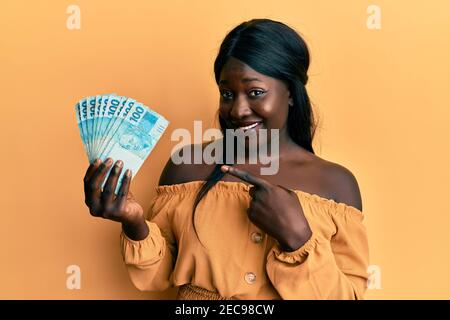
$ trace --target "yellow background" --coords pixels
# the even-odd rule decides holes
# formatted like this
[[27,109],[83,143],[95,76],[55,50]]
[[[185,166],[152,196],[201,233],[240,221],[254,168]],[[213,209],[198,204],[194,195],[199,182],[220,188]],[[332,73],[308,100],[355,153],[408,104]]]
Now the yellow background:
[[[82,179],[88,163],[80,139],[73,107],[76,100],[89,95],[114,92],[142,101],[171,121],[166,133],[133,181],[134,194],[147,210],[164,164],[176,142],[170,141],[170,133],[177,128],[193,129],[193,120],[204,120],[204,127],[216,125],[214,118],[219,96],[214,80],[213,62],[221,42],[228,31],[244,20],[263,17],[279,20],[293,27],[303,35],[311,50],[312,63],[308,88],[317,115],[321,120],[314,146],[319,156],[350,168],[359,181],[370,241],[371,264],[381,267],[381,289],[367,290],[367,299],[450,299],[450,187],[449,97],[450,55],[450,6],[448,1],[356,1],[192,1],[48,1],[2,0],[0,13],[1,149],[0,298],[85,299],[172,298],[175,291],[160,293],[141,293],[134,288],[128,278],[119,253],[120,224],[91,217],[83,201]],[[66,289],[66,267],[73,264],[81,267],[81,290]],[[381,30],[369,30],[366,26],[367,8],[371,3],[381,7]],[[72,3],[81,8],[81,30],[67,30],[67,8]]]

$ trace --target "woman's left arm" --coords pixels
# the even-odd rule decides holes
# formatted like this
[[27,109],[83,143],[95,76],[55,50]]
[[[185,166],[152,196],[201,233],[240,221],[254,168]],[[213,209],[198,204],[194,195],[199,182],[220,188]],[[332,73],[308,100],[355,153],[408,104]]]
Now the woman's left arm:
[[253,223],[278,241],[267,255],[266,271],[273,285],[283,299],[363,299],[366,288],[368,260],[368,244],[366,230],[362,222],[363,218],[362,212],[353,207],[332,201],[319,201],[313,196],[295,192],[280,186],[275,186],[264,180],[244,171],[231,167],[226,167],[224,171],[252,184],[250,191],[252,199],[248,212],[249,218]]

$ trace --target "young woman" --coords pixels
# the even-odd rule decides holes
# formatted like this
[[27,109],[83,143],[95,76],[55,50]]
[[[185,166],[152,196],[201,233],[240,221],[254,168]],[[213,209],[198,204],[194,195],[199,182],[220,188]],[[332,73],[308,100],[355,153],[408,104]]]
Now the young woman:
[[[173,286],[178,286],[178,299],[363,299],[366,288],[368,260],[368,243],[363,218],[360,190],[354,175],[344,167],[315,156],[312,143],[316,125],[305,86],[308,80],[309,54],[307,46],[299,34],[283,23],[267,19],[256,19],[239,24],[224,39],[214,65],[215,77],[220,92],[219,119],[222,132],[228,129],[251,130],[257,137],[257,147],[272,145],[275,141],[270,134],[264,139],[261,129],[279,129],[279,153],[272,156],[279,166],[279,171],[272,175],[260,175],[262,164],[229,162],[223,147],[222,164],[175,164],[170,158],[164,169],[147,217],[129,192],[131,173],[127,172],[117,196],[113,192],[124,163],[109,158],[104,162],[97,160],[89,166],[84,179],[86,202],[92,215],[121,222],[123,231],[120,236],[122,253],[132,282],[139,290],[161,291]],[[197,147],[189,146],[180,152],[192,151]],[[100,187],[106,177],[107,181],[102,191]],[[249,150],[249,144],[239,146]]]

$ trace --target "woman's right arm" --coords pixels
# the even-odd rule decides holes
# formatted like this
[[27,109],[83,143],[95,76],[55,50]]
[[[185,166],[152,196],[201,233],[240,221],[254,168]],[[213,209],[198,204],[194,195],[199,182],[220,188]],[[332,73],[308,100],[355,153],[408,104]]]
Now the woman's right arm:
[[169,232],[168,219],[163,218],[166,213],[158,214],[158,223],[146,220],[141,205],[136,202],[129,191],[131,180],[131,172],[126,172],[117,195],[114,194],[123,165],[122,161],[117,161],[111,170],[102,191],[101,186],[107,174],[113,163],[112,159],[108,159],[104,162],[97,160],[89,166],[84,178],[85,202],[89,209],[92,216],[100,217],[122,223],[122,232],[120,238],[122,255],[132,282],[141,291],[162,291],[171,286],[170,278],[173,268],[175,247],[173,237]]

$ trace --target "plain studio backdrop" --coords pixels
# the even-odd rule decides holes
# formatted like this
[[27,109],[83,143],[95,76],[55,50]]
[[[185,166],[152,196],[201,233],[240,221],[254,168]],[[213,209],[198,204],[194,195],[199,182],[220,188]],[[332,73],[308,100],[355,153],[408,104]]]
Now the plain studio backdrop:
[[[254,18],[269,18],[282,21],[299,31],[310,47],[312,60],[307,87],[317,116],[320,120],[314,147],[319,156],[347,167],[355,174],[360,186],[370,245],[371,282],[366,299],[450,299],[450,203],[449,199],[450,163],[449,96],[450,58],[450,5],[448,1],[316,1],[113,1],[40,1],[2,0],[0,13],[1,149],[0,298],[47,299],[153,299],[174,297],[174,289],[161,293],[138,292],[130,282],[121,258],[119,246],[120,224],[91,217],[84,203],[82,179],[88,164],[80,139],[74,111],[75,102],[84,96],[113,92],[142,101],[171,121],[168,129],[133,181],[132,190],[147,211],[162,169],[175,143],[169,137],[176,128],[193,129],[194,120],[203,121],[203,128],[214,127],[219,97],[213,74],[213,62],[226,33],[241,22]],[[79,271],[81,288],[70,289],[70,276]]]

